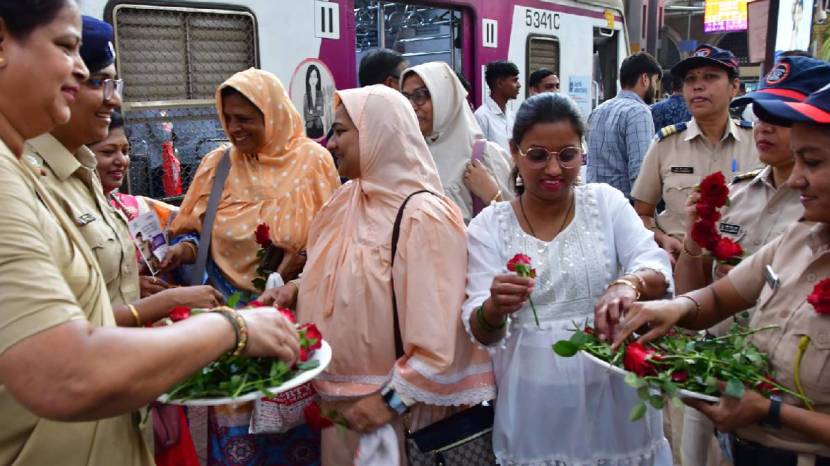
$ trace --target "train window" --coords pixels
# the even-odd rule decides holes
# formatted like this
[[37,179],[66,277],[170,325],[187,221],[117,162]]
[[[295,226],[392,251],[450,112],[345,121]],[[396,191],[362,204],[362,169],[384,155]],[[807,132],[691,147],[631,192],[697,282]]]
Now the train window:
[[390,48],[398,51],[413,65],[434,61],[445,61],[458,72],[462,71],[461,48],[461,11],[450,9],[408,4],[404,2],[397,2],[374,0],[355,0],[355,28],[357,59],[358,67],[362,57],[372,48]]
[[[548,36],[528,35],[526,72],[527,76],[539,69],[546,68],[554,72],[557,76],[561,76],[560,71],[560,44],[557,38]],[[530,86],[525,86],[527,91]]]
[[217,86],[234,73],[258,65],[256,18],[249,11],[189,8],[157,5],[135,5],[120,2],[113,8],[111,20],[114,26],[117,67],[121,78],[125,81],[123,110],[126,128],[131,145],[131,165],[126,185],[128,192],[177,203],[186,191],[203,156],[226,140],[215,110],[214,96]]

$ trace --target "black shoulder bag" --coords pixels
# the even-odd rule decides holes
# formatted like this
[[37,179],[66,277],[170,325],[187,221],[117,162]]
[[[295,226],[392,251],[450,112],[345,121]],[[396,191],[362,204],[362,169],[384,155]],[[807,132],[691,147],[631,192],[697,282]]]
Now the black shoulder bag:
[[[414,432],[407,432],[406,439],[407,457],[411,466],[490,466],[496,464],[492,446],[492,433],[494,418],[494,410],[492,405],[480,404],[464,410]],[[398,211],[393,228],[391,248],[391,264],[393,269],[400,233],[400,227],[406,205],[413,196],[423,193],[435,194],[427,190],[422,190],[410,194],[404,201]],[[392,287],[394,331],[396,359],[404,355],[404,351],[393,278],[390,274],[390,283]]]

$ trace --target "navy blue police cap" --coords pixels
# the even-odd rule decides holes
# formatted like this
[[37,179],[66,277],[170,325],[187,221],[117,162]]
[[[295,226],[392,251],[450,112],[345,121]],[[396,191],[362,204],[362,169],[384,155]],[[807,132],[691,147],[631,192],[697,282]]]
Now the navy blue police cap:
[[80,54],[85,64],[91,73],[97,72],[110,65],[114,62],[115,56],[114,50],[112,42],[113,38],[113,29],[111,25],[103,21],[84,15],[82,29],[82,43],[80,49]]
[[692,69],[710,65],[718,66],[724,69],[733,76],[739,75],[739,65],[736,57],[731,51],[723,49],[707,44],[702,44],[696,49],[692,55],[676,64],[671,70],[672,75],[679,78],[684,78],[687,72]]
[[760,82],[757,90],[733,100],[731,106],[739,106],[763,100],[781,100],[791,102],[804,102],[808,96],[830,82],[830,63],[809,57],[797,56],[788,56],[780,59]]
[[756,101],[753,105],[754,112],[764,121],[783,126],[790,126],[794,123],[799,122],[822,124],[830,124],[830,83],[809,95],[804,102],[789,102],[777,100]]

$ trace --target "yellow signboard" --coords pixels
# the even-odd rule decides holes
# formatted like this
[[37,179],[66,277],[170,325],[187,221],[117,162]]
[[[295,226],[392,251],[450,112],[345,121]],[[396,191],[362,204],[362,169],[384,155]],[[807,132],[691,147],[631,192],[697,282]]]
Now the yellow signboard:
[[750,0],[705,0],[704,25],[704,32],[709,33],[717,32],[740,31],[747,29],[747,8],[746,4]]

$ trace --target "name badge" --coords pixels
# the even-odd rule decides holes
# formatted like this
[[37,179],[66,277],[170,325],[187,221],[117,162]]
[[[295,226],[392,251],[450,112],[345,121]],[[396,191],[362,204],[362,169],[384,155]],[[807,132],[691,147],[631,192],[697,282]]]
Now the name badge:
[[774,271],[770,265],[767,265],[764,270],[764,274],[766,282],[773,289],[777,289],[780,284],[780,279]]
[[719,232],[734,235],[738,235],[742,227],[739,225],[724,223],[720,223],[719,228]]
[[673,165],[670,169],[671,173],[688,174],[694,174],[694,167],[674,166]]
[[93,214],[89,213],[85,213],[83,214],[77,218],[76,223],[80,226],[84,226],[96,220],[96,218]]

